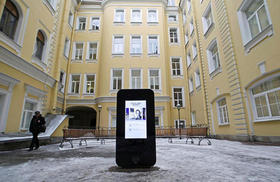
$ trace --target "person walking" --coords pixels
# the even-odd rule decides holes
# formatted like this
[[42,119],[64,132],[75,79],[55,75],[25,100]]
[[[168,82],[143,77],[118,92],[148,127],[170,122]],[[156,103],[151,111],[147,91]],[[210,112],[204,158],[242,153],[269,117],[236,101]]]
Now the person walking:
[[32,151],[35,146],[35,150],[37,150],[39,148],[39,144],[38,135],[40,132],[40,127],[42,127],[42,125],[45,125],[45,118],[41,116],[40,112],[38,111],[36,111],[35,114],[32,119],[30,125],[29,130],[32,134],[33,136],[32,141],[30,146],[29,151]]

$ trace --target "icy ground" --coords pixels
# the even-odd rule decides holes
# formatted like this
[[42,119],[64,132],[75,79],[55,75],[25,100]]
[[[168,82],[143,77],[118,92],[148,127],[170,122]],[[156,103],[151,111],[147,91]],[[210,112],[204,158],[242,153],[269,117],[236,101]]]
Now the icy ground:
[[157,162],[154,168],[150,170],[125,170],[127,171],[116,170],[115,157],[115,140],[106,140],[106,144],[102,145],[96,141],[90,141],[87,147],[78,145],[76,142],[73,150],[68,143],[61,150],[57,144],[53,145],[43,146],[37,151],[28,152],[27,149],[18,150],[6,152],[0,152],[0,181],[7,182],[36,181],[65,181],[69,182],[84,181],[100,181],[104,182],[111,181],[121,182],[132,181],[162,181],[166,182],[183,181],[199,181],[197,182],[210,181],[217,182],[221,181],[225,182],[232,181],[236,182],[257,181],[255,182],[263,181],[280,182],[280,146],[274,146],[253,145],[237,142],[221,140],[212,140],[212,145],[208,146],[205,141],[200,147],[195,140],[195,144],[185,144],[183,140],[176,139],[175,143],[167,143],[168,139],[157,139]]

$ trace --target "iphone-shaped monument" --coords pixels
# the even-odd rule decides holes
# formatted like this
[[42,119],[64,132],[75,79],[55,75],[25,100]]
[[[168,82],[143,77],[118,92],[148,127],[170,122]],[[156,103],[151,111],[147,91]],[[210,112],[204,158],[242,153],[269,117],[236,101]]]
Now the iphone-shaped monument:
[[123,89],[118,92],[117,97],[117,121],[116,144],[116,162],[118,166],[125,168],[141,168],[152,167],[156,162],[156,154],[155,131],[155,125],[154,92],[149,89]]

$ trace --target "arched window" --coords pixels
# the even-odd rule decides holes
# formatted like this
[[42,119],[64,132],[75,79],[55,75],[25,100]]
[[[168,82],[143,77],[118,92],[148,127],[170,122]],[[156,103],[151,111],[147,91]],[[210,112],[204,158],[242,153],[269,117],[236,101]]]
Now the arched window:
[[19,13],[15,5],[9,0],[7,0],[5,5],[1,19],[0,26],[0,31],[1,31],[6,34],[6,35],[12,39],[14,39],[14,36],[17,28],[19,17]]
[[35,45],[36,47],[35,52],[35,56],[41,60],[42,60],[43,52],[45,44],[45,39],[43,33],[39,30],[37,34],[36,41],[36,45]]

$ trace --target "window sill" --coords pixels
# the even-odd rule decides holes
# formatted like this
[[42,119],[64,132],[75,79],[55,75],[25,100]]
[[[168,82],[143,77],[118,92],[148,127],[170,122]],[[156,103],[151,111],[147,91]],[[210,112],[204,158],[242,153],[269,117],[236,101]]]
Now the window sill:
[[195,61],[197,57],[197,56],[196,54],[193,58],[193,61]]
[[196,91],[200,91],[201,89],[201,85],[197,85],[199,86],[196,86]]
[[91,96],[91,97],[96,95],[94,94],[96,93],[83,93],[83,96]]
[[46,6],[49,10],[52,15],[54,15],[56,11],[55,10],[51,4],[50,4],[48,0],[45,0],[43,1]]
[[207,38],[207,37],[213,29],[214,25],[214,23],[211,23],[211,24],[204,33],[204,37]]
[[96,60],[86,59],[86,63],[97,63],[97,58]]
[[151,89],[155,92],[153,93],[158,93],[158,94],[162,93],[162,90]]
[[267,37],[271,37],[273,34],[273,28],[272,24],[270,25],[269,25],[266,29],[259,33],[259,34],[249,41],[244,45],[245,51],[247,53],[249,53],[252,48],[254,47]]
[[65,60],[68,60],[70,58],[68,56],[64,55]]
[[100,29],[96,30],[92,29],[89,29],[90,32],[93,32],[100,33],[101,30]]
[[172,75],[172,79],[183,79],[185,77],[182,75]]
[[124,53],[112,53],[112,56],[115,57],[123,57],[124,55]]
[[185,47],[188,45],[189,41],[189,39],[186,43],[185,41]]
[[276,121],[280,121],[280,117],[273,117],[275,118],[270,117],[268,118],[255,119],[253,122],[256,123],[267,122]]
[[21,51],[22,46],[20,45],[12,39],[2,32],[0,30],[0,40],[4,42],[6,44],[11,48],[13,49],[18,53],[22,52]]
[[210,75],[210,79],[213,80],[214,78],[215,77],[220,73],[222,72],[221,66],[220,68],[219,66],[216,70],[209,74]]
[[170,46],[180,46],[180,42],[174,43],[169,42]]
[[159,54],[148,54],[149,57],[159,57],[161,55]]
[[41,60],[33,55],[32,58],[31,62],[34,63],[39,66],[43,69],[45,70],[47,66],[46,63],[45,63]]
[[160,23],[158,22],[147,22],[148,25],[158,25]]
[[134,25],[139,25],[143,23],[140,21],[131,21],[130,23]]
[[138,57],[142,56],[142,53],[130,53],[130,56],[134,57]]
[[124,20],[123,22],[119,22],[115,21],[113,23],[116,25],[124,25],[125,24]]
[[73,25],[72,25],[68,23],[68,27],[72,30],[73,29]]
[[81,30],[83,29],[75,29],[76,32],[85,32],[86,30],[87,29]]
[[113,90],[111,88],[110,93],[110,94],[114,94],[116,93],[121,89],[117,89]]
[[194,30],[192,30],[192,32],[190,34],[191,38],[193,36],[194,32]]
[[189,95],[192,96],[194,92],[194,90],[193,90],[189,92]]
[[68,93],[68,96],[72,96],[79,97],[81,95],[78,93]]
[[219,123],[219,126],[229,126],[231,124],[227,123]]
[[72,58],[71,63],[82,63],[83,61],[84,60],[79,60],[73,59]]

